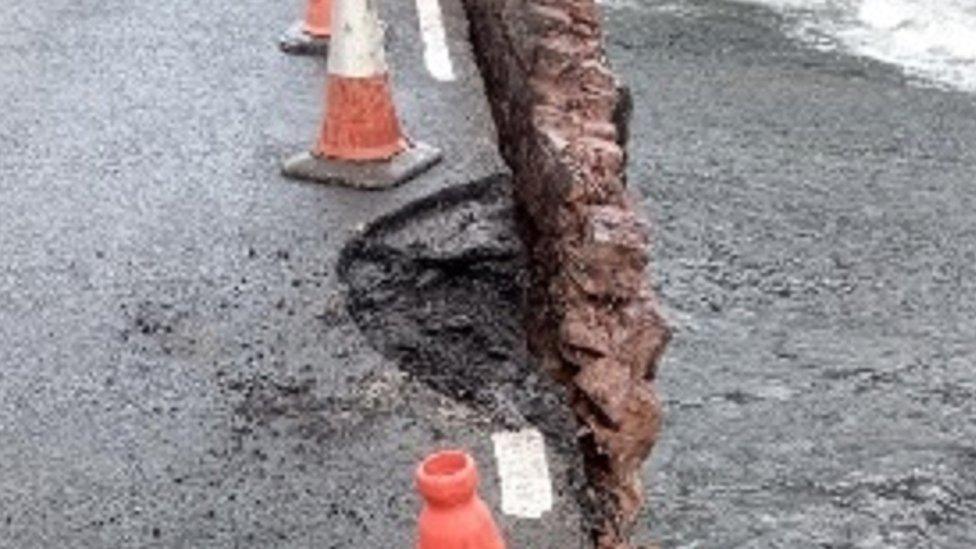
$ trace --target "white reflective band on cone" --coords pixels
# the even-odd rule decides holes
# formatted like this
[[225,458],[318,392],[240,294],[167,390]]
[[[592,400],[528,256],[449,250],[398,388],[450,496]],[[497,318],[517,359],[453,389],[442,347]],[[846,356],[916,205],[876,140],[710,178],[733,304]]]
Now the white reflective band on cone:
[[336,0],[333,9],[333,34],[328,57],[328,70],[329,74],[354,78],[367,78],[386,74],[387,68],[383,45],[383,33],[377,13],[376,6],[377,0]]

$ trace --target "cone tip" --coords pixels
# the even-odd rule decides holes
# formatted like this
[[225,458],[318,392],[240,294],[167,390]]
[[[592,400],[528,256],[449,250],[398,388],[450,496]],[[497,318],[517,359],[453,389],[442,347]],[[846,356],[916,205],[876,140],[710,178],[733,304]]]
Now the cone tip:
[[462,502],[474,496],[478,483],[478,477],[477,468],[473,458],[466,452],[459,450],[446,450],[432,455],[425,459],[417,469],[416,480],[418,490],[429,503],[436,504],[448,505]]

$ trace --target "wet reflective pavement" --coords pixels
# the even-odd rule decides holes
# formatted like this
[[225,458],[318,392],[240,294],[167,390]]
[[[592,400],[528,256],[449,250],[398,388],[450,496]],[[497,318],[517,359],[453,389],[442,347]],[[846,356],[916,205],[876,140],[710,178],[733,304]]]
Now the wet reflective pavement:
[[[427,71],[413,2],[383,2],[398,110],[411,137],[441,146],[446,160],[431,172],[394,191],[374,193],[289,181],[279,175],[281,159],[311,146],[321,118],[325,60],[283,56],[276,39],[300,12],[302,2],[57,1],[6,3],[0,22],[0,547],[15,549],[42,547],[408,547],[420,504],[413,491],[413,469],[425,454],[441,446],[466,446],[477,456],[485,481],[483,495],[496,509],[499,501],[490,436],[496,427],[487,415],[418,381],[374,349],[348,312],[346,291],[335,269],[341,252],[367,225],[423,197],[495,176],[503,184],[506,168],[497,154],[493,127],[464,31],[466,22],[458,1],[441,3],[457,81],[438,82]],[[565,547],[580,536],[571,502],[542,521],[499,520],[522,545],[540,546],[536,540],[556,538]],[[422,229],[411,232],[405,243],[431,236]]]
[[646,471],[649,506],[638,537],[669,547],[929,547],[962,548],[976,546],[976,385],[973,375],[976,358],[976,220],[973,185],[976,168],[976,96],[911,86],[897,69],[867,60],[809,50],[782,35],[782,22],[774,12],[730,2],[681,1],[607,2],[609,52],[616,69],[633,88],[636,110],[632,126],[630,182],[653,220],[655,277],[676,333],[659,372],[667,418],[663,436]]

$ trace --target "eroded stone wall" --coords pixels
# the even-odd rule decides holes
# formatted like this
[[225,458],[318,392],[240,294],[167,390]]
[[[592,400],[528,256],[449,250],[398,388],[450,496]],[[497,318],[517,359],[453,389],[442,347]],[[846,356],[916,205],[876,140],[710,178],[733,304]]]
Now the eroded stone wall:
[[600,13],[594,0],[466,0],[474,43],[489,90],[503,153],[513,170],[516,199],[524,214],[524,235],[531,257],[532,283],[527,317],[530,348],[545,369],[569,387],[571,405],[581,424],[580,439],[595,500],[594,540],[600,549],[630,548],[629,532],[642,502],[641,469],[659,434],[661,411],[654,384],[657,363],[671,335],[659,312],[648,278],[648,230],[631,205],[625,181],[625,150],[630,97],[620,87],[604,56]]

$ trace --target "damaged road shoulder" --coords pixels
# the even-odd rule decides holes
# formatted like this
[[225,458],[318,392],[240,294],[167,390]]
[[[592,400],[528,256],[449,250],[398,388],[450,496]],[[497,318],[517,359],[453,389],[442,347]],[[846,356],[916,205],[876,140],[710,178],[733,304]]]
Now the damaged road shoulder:
[[555,490],[553,509],[539,521],[507,516],[503,518],[513,542],[535,547],[543,539],[568,547],[588,547],[588,514],[584,509],[586,485],[573,416],[563,387],[538,367],[525,348],[524,316],[528,279],[527,256],[517,229],[516,214],[508,176],[497,176],[437,193],[376,221],[342,251],[338,272],[348,291],[347,302],[350,313],[369,344],[413,379],[454,400],[470,406],[485,417],[493,432],[515,432],[537,429],[544,435]]

